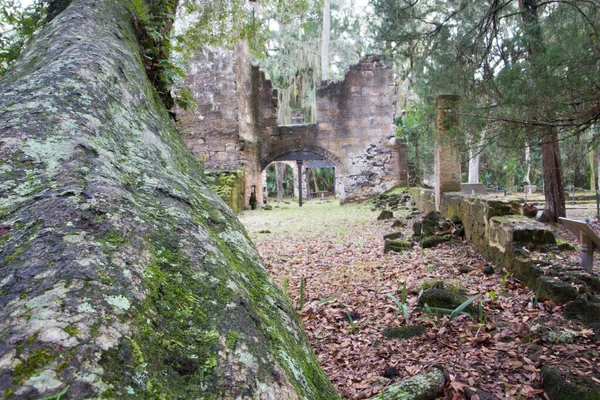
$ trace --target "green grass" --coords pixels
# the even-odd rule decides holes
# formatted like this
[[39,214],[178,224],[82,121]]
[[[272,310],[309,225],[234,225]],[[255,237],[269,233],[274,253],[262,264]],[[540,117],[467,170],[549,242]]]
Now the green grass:
[[377,217],[377,212],[372,212],[368,206],[357,204],[340,205],[338,200],[333,200],[326,202],[312,200],[304,203],[302,207],[298,206],[297,201],[291,200],[289,204],[272,200],[267,203],[274,207],[271,211],[257,210],[248,210],[241,213],[239,217],[252,239],[259,238],[258,230],[270,230],[273,235],[268,235],[272,238],[284,233],[302,235],[307,238],[318,237],[326,233],[344,236],[348,234],[348,230],[353,228],[358,229],[363,225]]

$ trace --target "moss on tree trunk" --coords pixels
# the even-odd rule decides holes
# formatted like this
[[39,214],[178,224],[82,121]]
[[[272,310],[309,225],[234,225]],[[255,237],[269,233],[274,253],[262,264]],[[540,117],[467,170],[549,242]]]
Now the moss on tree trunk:
[[112,0],[77,0],[45,27],[12,70],[0,81],[0,334],[0,394],[7,398],[40,398],[66,391],[68,398],[319,398],[326,399],[338,397],[317,363],[291,305],[269,277],[248,237],[230,209],[205,185],[199,165],[182,143],[145,73],[130,14],[123,2]]

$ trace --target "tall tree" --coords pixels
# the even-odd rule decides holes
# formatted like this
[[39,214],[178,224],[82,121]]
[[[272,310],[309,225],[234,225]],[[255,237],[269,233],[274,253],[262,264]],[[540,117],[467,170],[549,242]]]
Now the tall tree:
[[325,81],[329,79],[329,53],[331,30],[330,0],[324,0],[323,9],[322,30],[321,53],[321,80]]
[[458,92],[463,96],[465,105],[472,104],[468,117],[507,127],[502,137],[494,138],[508,146],[524,142],[524,132],[534,132],[527,139],[532,146],[540,146],[542,155],[547,205],[541,219],[552,221],[564,213],[564,196],[562,192],[562,175],[558,142],[561,134],[583,131],[600,119],[600,90],[600,44],[598,40],[598,23],[600,19],[600,3],[583,0],[560,0],[539,3],[531,0],[500,0],[448,2],[437,0],[426,2],[397,2],[390,0],[371,0],[377,15],[381,16],[376,27],[377,36],[392,53],[405,55],[411,59],[417,89],[424,88],[419,94],[431,101],[432,91]]
[[[544,222],[558,222],[558,217],[566,217],[564,186],[558,136],[556,128],[550,124],[540,127],[541,139],[542,163],[544,187],[544,193],[546,201],[545,209],[539,219]],[[539,17],[537,0],[519,0],[519,9],[523,20],[525,36],[528,47],[529,59],[535,74],[534,79],[538,79],[539,75],[546,77],[546,68],[539,60],[543,58],[545,51],[544,40]],[[541,123],[554,120],[553,110],[549,110],[539,107],[536,113]],[[535,89],[541,86],[534,85]]]
[[[146,72],[146,50],[137,41],[144,36],[137,11],[116,0],[76,0],[41,31],[0,83],[0,323],[0,395],[7,398],[42,398],[66,392],[66,398],[312,398],[329,399],[338,397],[317,363],[290,302],[273,283],[239,222],[221,199],[206,186],[199,163],[185,147]],[[144,3],[150,13],[176,5],[173,0]],[[169,30],[169,19],[155,18],[157,29]]]

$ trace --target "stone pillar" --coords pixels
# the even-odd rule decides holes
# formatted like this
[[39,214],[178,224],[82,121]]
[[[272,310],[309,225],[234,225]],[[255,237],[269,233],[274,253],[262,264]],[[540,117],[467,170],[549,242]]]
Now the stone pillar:
[[438,132],[438,136],[436,144],[435,161],[435,186],[436,210],[440,210],[441,195],[446,192],[461,191],[461,167],[460,163],[461,159],[460,151],[456,137],[456,131],[459,126],[459,116],[460,96],[452,95],[440,95],[436,101],[436,128]]

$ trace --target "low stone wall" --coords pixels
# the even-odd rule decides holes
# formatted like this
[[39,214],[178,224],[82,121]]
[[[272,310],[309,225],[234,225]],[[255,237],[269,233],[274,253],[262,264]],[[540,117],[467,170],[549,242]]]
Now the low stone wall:
[[[582,302],[586,303],[586,316],[576,315],[585,322],[594,323],[600,322],[600,305],[598,298],[600,291],[600,278],[597,274],[589,273],[578,265],[568,265],[554,261],[549,257],[543,260],[533,260],[529,255],[530,250],[539,250],[558,253],[555,236],[547,225],[525,217],[521,213],[522,203],[515,201],[507,201],[460,193],[447,193],[442,195],[440,206],[440,213],[447,218],[458,217],[464,226],[466,239],[472,247],[486,259],[503,267],[533,290],[540,289],[540,300],[550,299],[559,304],[570,302],[565,311],[566,315],[573,312],[569,308],[580,307]],[[416,205],[420,210],[427,212],[435,210],[435,195],[432,189],[412,188],[411,194]]]

